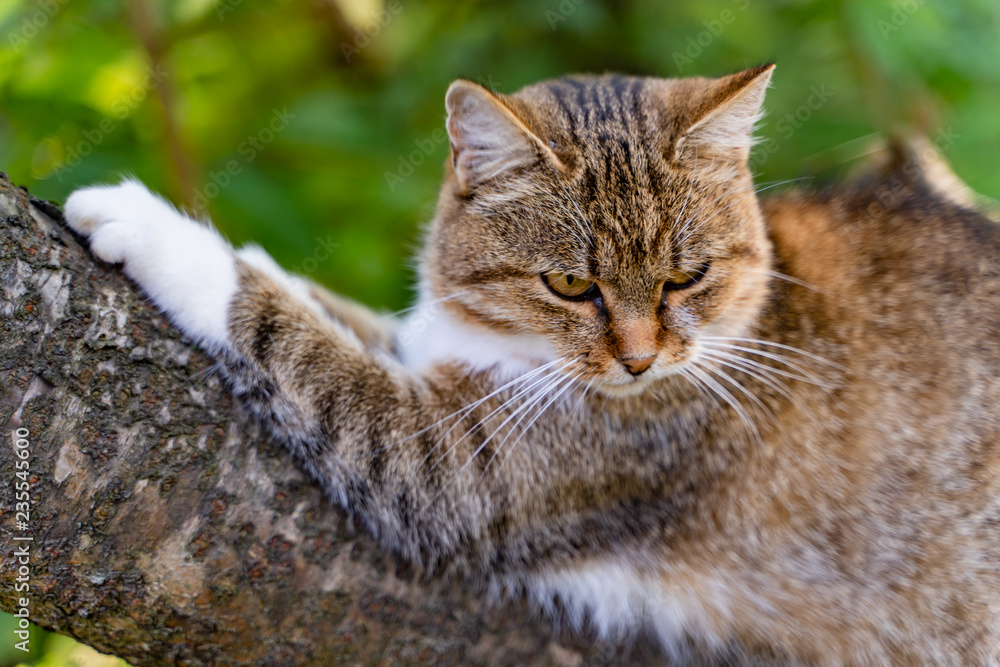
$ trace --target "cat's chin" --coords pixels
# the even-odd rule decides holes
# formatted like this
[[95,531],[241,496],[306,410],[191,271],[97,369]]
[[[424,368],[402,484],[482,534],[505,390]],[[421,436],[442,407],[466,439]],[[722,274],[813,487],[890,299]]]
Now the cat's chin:
[[610,398],[628,398],[640,395],[648,391],[664,378],[680,373],[684,364],[677,364],[659,369],[654,373],[623,379],[618,378],[604,382],[595,382],[593,386],[594,390]]

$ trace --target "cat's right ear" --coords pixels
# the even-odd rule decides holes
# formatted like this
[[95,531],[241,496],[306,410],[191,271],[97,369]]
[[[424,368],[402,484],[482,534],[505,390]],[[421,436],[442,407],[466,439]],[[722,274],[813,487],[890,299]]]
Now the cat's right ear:
[[554,166],[560,166],[558,158],[501,97],[494,94],[477,84],[466,80],[456,80],[448,89],[445,102],[448,114],[447,129],[451,143],[453,168],[463,193],[467,193],[477,186],[499,176],[528,168],[546,159]]
[[762,114],[762,106],[766,89],[769,85],[775,66],[771,63],[717,79],[692,78],[676,80],[670,90],[669,104],[673,117],[671,156],[676,160],[686,163],[701,157],[703,164],[713,160],[719,163],[746,163],[753,142],[753,131]]

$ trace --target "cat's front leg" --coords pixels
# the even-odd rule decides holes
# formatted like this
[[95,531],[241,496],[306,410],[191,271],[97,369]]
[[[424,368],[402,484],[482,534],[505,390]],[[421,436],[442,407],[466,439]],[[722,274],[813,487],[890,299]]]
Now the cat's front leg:
[[[124,270],[174,323],[222,362],[234,389],[272,433],[281,438],[335,499],[361,513],[388,543],[414,557],[430,559],[479,531],[480,514],[473,513],[445,522],[440,512],[420,514],[420,509],[428,507],[436,491],[426,486],[428,458],[422,448],[440,435],[425,427],[439,418],[425,406],[428,390],[420,380],[408,374],[384,347],[369,345],[347,325],[340,323],[344,304],[334,301],[321,306],[308,283],[286,274],[260,249],[234,250],[218,232],[185,216],[137,182],[128,181],[116,186],[97,186],[74,192],[64,208],[69,226],[89,238],[92,251],[99,259],[124,265]],[[469,483],[468,475],[448,490],[452,492]]]
[[139,182],[127,180],[117,185],[88,187],[74,192],[66,202],[65,215],[69,226],[89,239],[91,250],[98,258],[111,263],[123,263],[125,271],[179,328],[209,350],[217,351],[227,343],[227,311],[237,288],[235,261],[239,260],[260,270],[311,310],[323,313],[345,324],[367,345],[389,351],[392,347],[392,322],[352,302],[333,294],[308,279],[286,274],[262,248],[252,245],[236,250],[214,229],[184,215]]

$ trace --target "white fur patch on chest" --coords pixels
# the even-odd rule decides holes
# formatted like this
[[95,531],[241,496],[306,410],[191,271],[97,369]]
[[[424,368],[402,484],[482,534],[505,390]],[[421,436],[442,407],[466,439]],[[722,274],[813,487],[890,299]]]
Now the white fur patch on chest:
[[493,369],[504,375],[520,374],[556,359],[558,355],[548,340],[541,336],[529,334],[507,335],[491,331],[484,327],[457,321],[440,303],[422,296],[418,304],[398,329],[396,339],[400,356],[405,366],[414,372],[420,372],[437,363],[456,362],[464,363],[473,371]]

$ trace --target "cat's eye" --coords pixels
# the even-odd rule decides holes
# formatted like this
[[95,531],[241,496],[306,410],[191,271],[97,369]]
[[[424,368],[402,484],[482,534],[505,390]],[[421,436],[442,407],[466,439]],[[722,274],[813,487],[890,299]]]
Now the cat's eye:
[[597,292],[597,287],[595,282],[568,273],[553,271],[541,275],[543,280],[550,290],[560,297],[571,300],[581,300],[589,298]]
[[708,271],[708,265],[706,264],[692,271],[673,270],[668,275],[663,288],[665,292],[685,289],[691,287],[702,279]]

